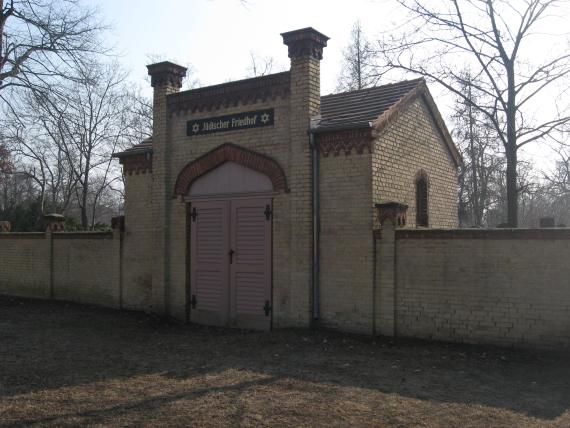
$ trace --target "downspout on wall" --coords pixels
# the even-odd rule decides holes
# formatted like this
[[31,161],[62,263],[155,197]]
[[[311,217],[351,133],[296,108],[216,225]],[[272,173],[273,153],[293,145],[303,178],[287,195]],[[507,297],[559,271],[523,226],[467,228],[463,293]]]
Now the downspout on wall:
[[309,141],[311,153],[312,177],[312,250],[312,324],[314,325],[320,320],[320,226],[319,183],[319,159],[318,146],[315,140],[315,134],[311,128],[309,131]]

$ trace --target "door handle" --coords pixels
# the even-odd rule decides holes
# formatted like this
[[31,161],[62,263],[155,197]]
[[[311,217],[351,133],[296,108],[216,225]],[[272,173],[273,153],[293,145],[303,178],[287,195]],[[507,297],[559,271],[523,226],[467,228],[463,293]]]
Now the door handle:
[[233,262],[233,254],[235,253],[233,249],[230,249],[228,255],[229,253],[230,260],[230,264],[234,263]]

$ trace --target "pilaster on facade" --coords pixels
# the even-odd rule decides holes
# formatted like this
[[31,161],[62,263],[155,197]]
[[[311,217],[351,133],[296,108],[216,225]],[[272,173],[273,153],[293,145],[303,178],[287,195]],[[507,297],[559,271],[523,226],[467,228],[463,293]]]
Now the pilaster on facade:
[[312,244],[312,202],[311,159],[309,139],[310,120],[320,112],[320,61],[328,38],[311,27],[282,34],[284,44],[288,46],[288,53],[291,60],[290,123],[290,155],[291,161],[290,180],[291,196],[290,205],[291,213],[290,218],[292,234],[291,239],[291,252],[295,268],[290,273],[291,295],[295,297],[290,306],[298,311],[297,315],[299,322],[306,325],[311,319]]
[[161,314],[167,313],[166,296],[168,285],[167,274],[168,270],[169,214],[169,206],[171,178],[171,140],[168,135],[169,129],[169,118],[167,112],[167,95],[180,91],[182,80],[186,73],[186,68],[169,62],[162,62],[147,66],[148,73],[151,77],[151,85],[154,89],[153,94],[153,147],[152,170],[153,174],[152,195],[152,221],[154,230],[153,243],[153,255],[154,261],[152,279],[152,303],[154,311]]

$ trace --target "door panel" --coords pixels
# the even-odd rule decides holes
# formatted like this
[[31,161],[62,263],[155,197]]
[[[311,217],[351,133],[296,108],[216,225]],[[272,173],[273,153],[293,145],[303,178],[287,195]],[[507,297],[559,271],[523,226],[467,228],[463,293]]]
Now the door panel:
[[271,200],[264,198],[241,199],[193,202],[192,209],[196,208],[196,218],[191,220],[190,271],[190,302],[195,301],[195,305],[191,303],[190,320],[197,323],[211,325],[228,325],[244,328],[268,330],[271,326],[271,312],[265,313],[271,307],[271,219],[266,217],[266,206],[271,207]]
[[231,201],[230,247],[234,251],[232,264],[230,266],[230,318],[235,325],[245,328],[269,329],[271,324],[271,313],[266,315],[264,307],[271,304],[271,220],[266,218],[265,210],[272,202],[268,199],[240,199]]
[[203,324],[216,325],[223,325],[227,322],[228,308],[228,282],[229,220],[229,201],[210,201],[208,202],[196,202],[192,204],[192,209],[196,209],[196,217],[192,219],[191,232],[191,280],[190,284],[191,292],[191,306],[190,317],[191,321]]

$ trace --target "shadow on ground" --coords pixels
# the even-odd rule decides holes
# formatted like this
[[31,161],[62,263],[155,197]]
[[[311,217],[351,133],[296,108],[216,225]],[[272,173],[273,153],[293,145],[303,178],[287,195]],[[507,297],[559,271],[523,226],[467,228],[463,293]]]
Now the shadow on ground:
[[205,425],[417,425],[570,426],[570,365],[568,356],[549,353],[412,341],[398,341],[314,331],[278,331],[271,333],[246,332],[175,324],[152,316],[65,303],[8,298],[0,298],[0,426],[101,424],[105,425],[176,424]]

